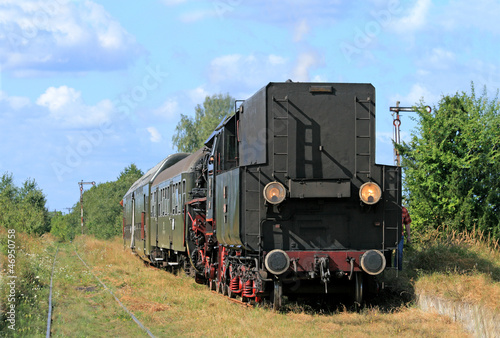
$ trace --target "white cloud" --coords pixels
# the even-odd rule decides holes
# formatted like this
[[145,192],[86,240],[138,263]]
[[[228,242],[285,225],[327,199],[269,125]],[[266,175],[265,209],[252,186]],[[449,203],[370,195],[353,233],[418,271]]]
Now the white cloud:
[[298,56],[296,65],[293,71],[293,81],[298,81],[305,82],[310,80],[309,72],[312,67],[317,66],[320,62],[317,55],[314,53],[306,52],[308,53],[303,53]]
[[290,68],[290,64],[286,58],[273,54],[266,55],[258,54],[243,55],[241,54],[230,54],[218,57],[212,60],[209,71],[210,80],[212,84],[223,85],[227,87],[236,88],[236,91],[241,90],[246,91],[249,87],[253,91],[261,87],[265,83],[273,81],[284,81],[291,77],[292,72]]
[[394,31],[404,34],[405,33],[418,30],[426,26],[428,17],[429,17],[428,13],[430,9],[431,5],[431,0],[417,0],[412,9],[406,10],[409,14],[393,21],[392,26]]
[[282,65],[286,63],[287,59],[283,57],[271,54],[268,57],[268,62],[272,65]]
[[210,95],[208,91],[207,91],[201,86],[189,91],[188,94],[193,104],[202,104],[206,96]]
[[500,25],[492,24],[498,20],[498,14],[500,11],[500,3],[496,0],[480,0],[474,1],[460,0],[456,0],[450,2],[444,7],[439,10],[440,15],[439,16],[437,22],[446,29],[452,31],[460,29],[463,30],[467,30],[473,27],[483,31],[492,33],[496,35],[500,34]]
[[135,58],[142,50],[133,37],[120,24],[107,13],[104,7],[91,1],[56,1],[24,0],[19,2],[9,1],[0,6],[0,61],[0,65],[5,69],[19,73],[32,71],[83,71],[97,69],[112,69],[123,68]]
[[315,75],[312,79],[311,81],[314,82],[328,82],[326,76],[322,75]]
[[150,141],[154,143],[156,143],[161,142],[162,138],[162,137],[158,130],[154,127],[148,127],[147,130],[150,134]]
[[427,87],[419,83],[415,83],[411,88],[409,92],[405,95],[401,95],[399,94],[395,95],[391,98],[390,102],[394,102],[399,101],[401,102],[401,106],[412,106],[418,104],[422,98],[426,104],[434,104],[438,102],[440,98],[439,95],[427,89]]
[[304,19],[299,22],[298,23],[295,27],[294,37],[294,41],[297,42],[301,41],[304,37],[304,36],[308,34],[310,30],[310,28],[306,20]]
[[4,101],[8,103],[11,108],[15,110],[19,110],[31,104],[29,98],[25,97],[15,96],[10,96],[5,92],[1,90],[0,91],[0,102]]
[[39,106],[46,107],[50,112],[49,117],[64,127],[72,127],[76,128],[87,127],[96,127],[110,121],[114,111],[114,107],[110,100],[103,100],[92,106],[86,105],[81,97],[81,92],[66,86],[57,87],[50,87],[38,98],[36,102]]
[[165,101],[162,105],[153,111],[155,115],[168,119],[175,117],[178,112],[178,108],[179,104],[176,100],[170,98]]
[[244,64],[250,65],[256,59],[252,56],[246,57],[240,54],[232,54],[230,55],[226,55],[215,58],[211,63],[212,72],[211,76],[213,82],[219,82],[231,77],[231,73],[234,76],[238,76],[242,70],[240,67]]
[[428,60],[429,64],[435,68],[442,69],[448,69],[450,65],[455,63],[455,55],[453,52],[440,48],[434,48]]

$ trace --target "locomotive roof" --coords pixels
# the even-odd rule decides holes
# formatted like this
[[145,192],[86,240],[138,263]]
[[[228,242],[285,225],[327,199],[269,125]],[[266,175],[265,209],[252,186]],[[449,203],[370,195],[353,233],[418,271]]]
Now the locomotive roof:
[[168,156],[159,163],[149,170],[139,179],[130,187],[125,196],[127,196],[133,192],[138,188],[152,182],[158,174],[167,168],[176,164],[176,163],[189,156],[189,153],[177,153]]
[[228,115],[225,117],[224,118],[210,135],[204,143],[205,145],[209,147],[212,145],[214,136],[218,134],[222,128],[231,118],[235,116],[235,114],[233,113],[229,115]]
[[160,173],[154,178],[153,182],[153,186],[154,186],[175,176],[181,173],[185,172],[190,171],[191,168],[195,166],[197,161],[203,156],[204,151],[203,147],[195,152],[173,165],[167,168]]

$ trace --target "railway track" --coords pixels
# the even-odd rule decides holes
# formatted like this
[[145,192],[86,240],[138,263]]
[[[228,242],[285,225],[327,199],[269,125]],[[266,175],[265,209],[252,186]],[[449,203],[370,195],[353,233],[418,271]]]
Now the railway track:
[[245,302],[236,298],[232,298],[225,296],[220,293],[219,293],[216,291],[212,290],[211,292],[225,298],[225,299],[229,299],[230,301],[241,305],[245,307],[254,307],[254,304],[247,302]]
[[[83,265],[93,277],[115,300],[122,309],[139,327],[143,331],[150,337],[155,337],[148,328],[146,328],[138,318],[124,305],[107,285],[96,275],[92,269],[83,259],[77,252],[75,247],[73,245],[73,252]],[[49,304],[48,308],[47,325],[46,336],[47,338],[51,336],[52,323],[53,317],[53,290],[54,274],[57,258],[59,247],[58,247],[54,256],[54,259],[52,267],[50,282],[49,298],[48,300]],[[82,289],[89,289],[87,288],[79,288]]]
[[50,282],[49,297],[48,304],[49,302],[48,309],[47,327],[46,334],[46,338],[50,337],[52,316],[52,297],[53,281],[53,277],[56,260],[59,249],[59,246],[58,246],[55,253],[51,273]]

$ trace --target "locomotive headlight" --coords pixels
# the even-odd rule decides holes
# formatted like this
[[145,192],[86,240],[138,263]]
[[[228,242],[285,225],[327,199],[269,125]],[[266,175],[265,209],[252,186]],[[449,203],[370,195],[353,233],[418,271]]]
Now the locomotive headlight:
[[360,188],[359,195],[361,200],[366,204],[371,205],[375,204],[380,200],[381,196],[381,190],[379,186],[375,183],[373,182],[365,182]]
[[282,203],[286,196],[286,192],[285,188],[281,183],[277,182],[269,182],[265,187],[263,191],[263,194],[266,201],[271,204],[277,204]]
[[279,275],[287,271],[290,266],[290,259],[288,255],[285,251],[278,249],[274,249],[267,254],[265,258],[265,266],[268,271],[276,275]]
[[376,250],[369,250],[363,254],[360,258],[360,263],[363,270],[367,273],[371,275],[377,275],[381,273],[385,269],[386,265],[386,260],[384,256],[380,251]]

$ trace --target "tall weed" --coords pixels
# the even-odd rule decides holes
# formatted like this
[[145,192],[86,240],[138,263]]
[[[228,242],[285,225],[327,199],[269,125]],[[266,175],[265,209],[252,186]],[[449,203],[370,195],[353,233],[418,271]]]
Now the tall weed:
[[[48,291],[50,283],[50,273],[55,251],[55,240],[49,233],[41,237],[35,237],[19,232],[15,232],[15,261],[13,265],[14,275],[9,271],[7,230],[0,226],[0,260],[1,264],[0,299],[0,335],[15,335],[27,336],[44,334],[48,308]],[[7,320],[7,313],[11,308],[13,304],[15,311],[15,316],[9,315],[10,319],[14,318],[15,322]],[[15,286],[11,287],[7,282],[15,281]],[[11,289],[15,289],[15,294],[11,294]]]

